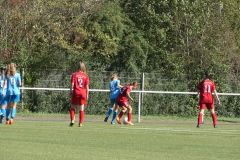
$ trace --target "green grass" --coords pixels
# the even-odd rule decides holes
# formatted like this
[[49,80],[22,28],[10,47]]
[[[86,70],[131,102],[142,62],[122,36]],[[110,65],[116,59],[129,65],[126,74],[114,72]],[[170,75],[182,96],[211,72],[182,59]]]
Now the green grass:
[[137,123],[133,126],[120,125],[94,121],[85,121],[83,127],[77,127],[76,123],[72,128],[68,126],[69,122],[67,120],[59,121],[53,121],[49,120],[27,121],[15,119],[14,124],[10,125],[0,124],[1,143],[0,148],[0,159],[3,160],[44,160],[57,160],[61,159],[72,160],[78,159],[87,160],[117,160],[121,159],[128,160],[178,160],[196,160],[200,159],[217,160],[235,160],[239,159],[240,141],[240,125],[237,123],[226,124],[220,123],[218,128],[214,129],[212,124],[203,124],[200,128],[196,128],[196,123],[169,123],[165,122],[145,123]]

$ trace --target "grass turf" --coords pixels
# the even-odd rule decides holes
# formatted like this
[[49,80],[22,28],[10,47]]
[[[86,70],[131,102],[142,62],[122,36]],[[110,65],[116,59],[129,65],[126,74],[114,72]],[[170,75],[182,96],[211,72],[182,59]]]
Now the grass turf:
[[165,160],[207,159],[218,160],[235,160],[239,159],[240,141],[240,124],[220,124],[218,128],[214,129],[212,124],[203,124],[200,128],[196,128],[196,124],[188,123],[137,123],[133,126],[121,125],[117,124],[111,125],[109,121],[108,123],[93,121],[84,122],[83,127],[78,127],[77,123],[73,127],[69,127],[69,121],[49,121],[45,120],[31,121],[15,120],[13,125],[0,124],[1,145],[0,146],[1,160],[12,160],[16,159],[33,160],[40,160],[44,159],[48,160],[63,159],[104,160],[117,160],[121,159],[130,160],[134,159],[139,160],[147,159],[156,160],[162,159]]

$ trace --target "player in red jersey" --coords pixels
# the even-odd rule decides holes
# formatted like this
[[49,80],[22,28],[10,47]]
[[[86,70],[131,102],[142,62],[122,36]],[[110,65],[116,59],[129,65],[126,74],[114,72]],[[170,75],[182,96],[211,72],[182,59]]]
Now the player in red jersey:
[[70,116],[71,122],[69,126],[73,126],[74,124],[76,107],[79,103],[79,127],[81,127],[84,119],[84,107],[87,102],[89,93],[89,78],[87,74],[86,75],[86,70],[85,66],[83,62],[80,62],[78,65],[78,71],[72,74],[71,81],[70,89],[71,103]]
[[214,128],[217,128],[217,121],[216,114],[214,108],[214,101],[212,93],[213,92],[217,99],[219,105],[220,103],[220,101],[216,90],[215,83],[208,78],[210,78],[210,74],[207,72],[205,72],[205,76],[204,80],[200,82],[197,86],[198,92],[199,97],[200,95],[200,103],[199,101],[200,111],[198,117],[198,123],[197,127],[199,128],[202,121],[202,118],[204,113],[204,109],[206,108],[210,110],[212,117]]
[[128,97],[130,100],[134,100],[133,99],[130,95],[130,91],[131,93],[132,89],[136,89],[138,86],[138,82],[134,81],[136,82],[133,82],[126,86],[122,87],[120,93],[117,98],[117,103],[121,108],[122,106],[122,109],[120,113],[116,119],[116,121],[120,124],[121,124],[121,120],[120,120],[123,115],[124,115],[127,110],[128,112],[128,121],[125,123],[129,125],[135,125],[131,122],[132,116],[132,108],[130,104],[127,99]]

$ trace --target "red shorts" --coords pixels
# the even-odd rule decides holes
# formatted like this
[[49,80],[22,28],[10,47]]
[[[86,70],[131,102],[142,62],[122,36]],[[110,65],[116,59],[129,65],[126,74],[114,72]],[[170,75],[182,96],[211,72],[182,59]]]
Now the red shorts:
[[203,103],[199,104],[199,109],[206,109],[204,108],[210,109],[214,109],[214,103]]
[[123,106],[128,108],[130,105],[130,103],[126,100],[124,101],[117,101],[117,103],[121,108]]
[[83,105],[87,104],[87,102],[86,98],[80,95],[74,95],[73,97],[72,95],[71,102],[72,105],[77,105],[78,104]]

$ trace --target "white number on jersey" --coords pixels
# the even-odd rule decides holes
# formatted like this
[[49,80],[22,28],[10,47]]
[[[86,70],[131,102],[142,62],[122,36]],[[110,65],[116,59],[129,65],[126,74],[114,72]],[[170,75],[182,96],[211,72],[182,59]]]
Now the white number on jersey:
[[83,80],[80,78],[78,78],[78,85],[81,89],[83,86]]
[[16,78],[12,77],[10,79],[12,85],[15,85],[16,83],[15,79]]
[[206,92],[210,93],[210,85],[204,85],[204,92]]
[[111,91],[115,91],[116,89],[114,84],[111,84]]

